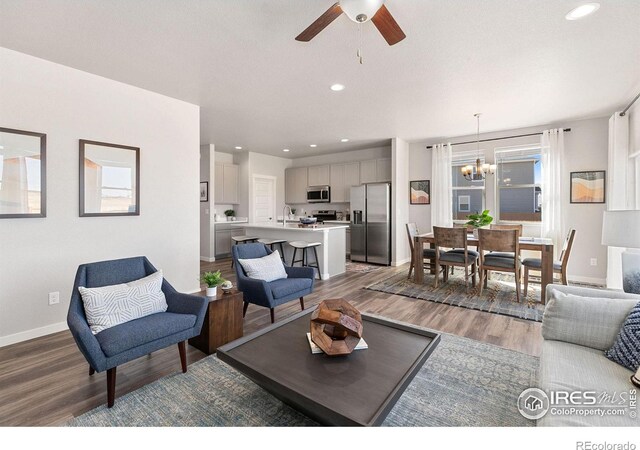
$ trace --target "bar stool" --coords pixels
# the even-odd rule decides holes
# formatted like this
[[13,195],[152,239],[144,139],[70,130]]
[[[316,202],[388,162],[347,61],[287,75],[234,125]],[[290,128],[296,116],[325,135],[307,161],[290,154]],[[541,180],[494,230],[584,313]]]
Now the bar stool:
[[[259,238],[258,236],[251,236],[244,235],[240,236],[232,236],[231,238],[234,243],[233,245],[243,244],[256,242]],[[233,268],[234,266],[233,257],[232,260],[231,267]]]
[[258,242],[266,245],[269,246],[272,251],[274,250],[274,245],[279,245],[280,249],[280,255],[283,263],[285,263],[284,252],[283,247],[283,243],[286,243],[287,241],[282,239],[278,239],[260,238],[262,239],[258,239]]
[[[296,262],[301,262],[303,267],[312,267],[318,269],[318,275],[320,280],[322,280],[316,248],[322,244],[319,242],[314,242],[310,243],[305,241],[293,241],[288,244],[294,248],[291,266],[293,267]],[[310,247],[313,251],[315,258],[315,265],[308,263],[307,251]],[[295,259],[297,250],[302,250],[302,259],[298,260]]]

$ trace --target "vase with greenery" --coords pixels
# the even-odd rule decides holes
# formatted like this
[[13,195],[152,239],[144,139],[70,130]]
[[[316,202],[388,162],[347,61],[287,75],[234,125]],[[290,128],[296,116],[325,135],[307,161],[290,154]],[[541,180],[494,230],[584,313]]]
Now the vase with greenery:
[[466,225],[474,227],[473,232],[474,237],[478,238],[478,233],[477,229],[486,227],[492,223],[493,217],[489,215],[489,210],[485,210],[481,213],[477,213],[468,215]]
[[289,217],[289,218],[293,220],[294,218],[295,220],[296,208],[291,208],[291,213]]
[[227,209],[229,210],[225,210],[224,213],[227,218],[227,221],[234,220],[232,219],[235,215],[235,211],[232,209]]
[[215,297],[217,294],[217,286],[223,284],[226,280],[222,278],[220,270],[215,272],[206,272],[201,275],[200,281],[207,285],[206,294],[207,297]]

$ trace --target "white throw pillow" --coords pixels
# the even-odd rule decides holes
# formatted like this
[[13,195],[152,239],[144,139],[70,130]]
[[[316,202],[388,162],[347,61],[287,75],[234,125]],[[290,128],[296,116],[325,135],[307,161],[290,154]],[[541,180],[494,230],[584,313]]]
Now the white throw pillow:
[[249,278],[260,279],[268,282],[288,277],[278,251],[277,249],[269,255],[260,258],[248,259],[237,259]]
[[168,307],[165,296],[161,289],[163,278],[162,271],[160,270],[153,274],[141,279],[124,284],[113,285],[95,288],[78,287],[79,291],[82,297],[86,316],[91,330],[94,335],[108,328],[152,314],[166,311]]

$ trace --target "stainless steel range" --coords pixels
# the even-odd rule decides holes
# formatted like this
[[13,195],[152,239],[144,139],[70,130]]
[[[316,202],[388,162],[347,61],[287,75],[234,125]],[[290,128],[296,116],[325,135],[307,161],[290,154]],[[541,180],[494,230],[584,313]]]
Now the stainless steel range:
[[337,215],[336,210],[321,210],[317,211],[314,211],[312,215],[316,218],[318,223],[321,223],[328,220],[337,220]]

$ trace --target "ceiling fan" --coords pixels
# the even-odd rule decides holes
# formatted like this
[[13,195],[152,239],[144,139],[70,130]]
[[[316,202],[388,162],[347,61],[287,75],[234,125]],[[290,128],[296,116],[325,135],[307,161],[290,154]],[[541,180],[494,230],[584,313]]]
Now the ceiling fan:
[[307,42],[312,39],[344,12],[352,21],[358,23],[364,23],[371,20],[378,30],[386,40],[389,45],[394,45],[403,40],[406,36],[384,4],[385,0],[341,0],[332,6],[314,22],[298,36],[295,39],[299,41]]

